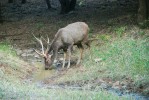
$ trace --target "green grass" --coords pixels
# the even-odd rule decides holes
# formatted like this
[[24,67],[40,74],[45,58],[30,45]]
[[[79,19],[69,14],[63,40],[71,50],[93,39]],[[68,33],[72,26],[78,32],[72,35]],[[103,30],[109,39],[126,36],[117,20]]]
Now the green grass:
[[[148,85],[149,81],[149,46],[149,42],[148,37],[133,38],[132,36],[122,36],[126,28],[119,28],[114,32],[117,34],[117,38],[112,38],[112,36],[107,34],[97,35],[98,40],[92,43],[91,47],[91,51],[87,50],[85,51],[82,64],[80,68],[70,68],[63,76],[58,78],[56,81],[59,83],[68,81],[73,82],[90,80],[94,80],[96,78],[102,79],[103,78],[109,78],[117,81],[121,81],[124,77],[128,77],[133,80],[136,87],[142,85]],[[50,100],[48,99],[57,100],[126,100],[127,98],[117,96],[106,91],[102,90],[98,90],[98,92],[94,90],[92,91],[86,90],[85,91],[86,87],[81,87],[85,89],[83,90],[59,89],[50,89],[38,87],[33,83],[30,84],[26,83],[22,80],[20,80],[20,76],[22,78],[26,77],[29,73],[28,73],[33,68],[29,64],[23,61],[15,55],[17,54],[8,43],[1,43],[0,46],[0,77],[0,99],[18,99],[22,98],[29,99]],[[141,35],[145,36],[145,31],[139,31]],[[95,59],[102,59],[99,61],[95,63]],[[148,93],[148,90],[144,91]],[[91,55],[88,53],[91,52]],[[101,42],[102,40],[102,44],[100,44]]]
[[14,53],[8,44],[1,44],[0,47],[0,58],[1,56],[0,63],[0,81],[0,99],[4,100],[8,100],[12,99],[17,100],[15,99],[24,100],[28,100],[32,99],[39,100],[119,100],[119,99],[123,100],[127,100],[127,98],[117,96],[117,95],[109,93],[105,91],[96,91],[80,90],[62,89],[49,89],[36,86],[36,85],[37,84],[24,82],[25,81],[21,79],[24,78],[30,73],[28,73],[32,67],[25,62],[18,58],[16,55],[14,57]]
[[148,44],[147,40],[138,39],[136,40],[132,38],[126,38],[122,39],[118,39],[110,43],[105,46],[98,49],[99,48],[96,48],[92,51],[95,52],[95,57],[99,57],[103,59],[103,63],[105,63],[104,67],[108,68],[106,69],[112,71],[112,76],[118,76],[123,74],[126,75],[130,75],[131,77],[135,77],[137,75],[144,76],[148,75],[149,69],[149,54],[148,49],[149,51]]
[[[127,36],[124,37],[111,39],[111,41],[107,42],[105,42],[105,44],[99,46],[97,42],[92,43],[91,51],[92,59],[90,59],[90,56],[89,51],[86,51],[85,55],[84,53],[84,59],[82,63],[82,68],[81,70],[77,69],[73,69],[64,76],[66,77],[61,77],[58,81],[60,82],[65,81],[69,81],[88,80],[92,80],[96,78],[110,78],[114,80],[117,80],[122,81],[124,77],[125,78],[129,78],[133,80],[135,85],[138,86],[141,84],[143,85],[147,85],[149,82],[149,45],[148,38],[141,38],[135,39],[132,37],[125,37]],[[100,59],[102,60],[96,63],[94,60],[96,59]]]
[[10,54],[14,56],[16,55],[16,52],[13,50],[11,45],[10,45],[6,42],[1,42],[0,45],[0,52],[4,52],[8,54]]
[[82,91],[76,90],[60,89],[51,89],[37,88],[37,87],[33,85],[21,84],[18,83],[12,84],[12,82],[1,81],[0,88],[0,99],[6,100],[11,99],[19,99],[24,100],[28,99],[43,100],[121,100],[127,100],[127,98],[121,97],[119,97],[113,94],[111,94],[105,91],[97,91],[99,92],[83,90]]
[[100,47],[96,46],[95,45],[92,49],[93,60],[95,58],[100,58],[103,60],[99,63],[91,62],[90,61],[86,59],[84,62],[85,66],[94,65],[90,67],[99,67],[97,68],[101,70],[105,69],[111,72],[112,73],[110,73],[113,78],[118,77],[122,77],[120,76],[126,75],[132,77],[135,81],[136,79],[136,77],[144,77],[145,80],[149,82],[149,61],[149,46],[148,39],[135,39],[128,37],[124,37],[126,38],[119,38],[115,40],[112,42],[108,43],[103,46]]
[[126,29],[126,27],[117,27],[119,28],[115,28],[115,30],[116,36],[121,37],[122,37]]

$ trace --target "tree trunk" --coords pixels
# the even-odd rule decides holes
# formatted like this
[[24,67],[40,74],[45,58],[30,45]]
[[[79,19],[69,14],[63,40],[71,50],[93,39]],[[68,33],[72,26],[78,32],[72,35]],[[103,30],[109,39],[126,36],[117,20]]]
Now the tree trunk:
[[49,10],[50,8],[51,10],[51,2],[48,0],[46,0],[46,2]]
[[13,0],[8,0],[8,3],[13,3]]
[[76,1],[77,0],[59,0],[61,5],[61,14],[65,14],[75,9]]
[[146,0],[147,13],[147,19],[149,19],[149,0]]
[[64,14],[69,12],[69,6],[70,0],[59,0],[61,5],[61,12],[59,13]]
[[71,0],[70,4],[69,8],[70,6],[69,10],[71,11],[75,9],[76,1],[77,0]]
[[138,17],[138,22],[141,22],[149,18],[149,1],[147,0],[139,0],[139,4]]
[[2,8],[1,10],[2,4],[0,2],[0,23],[4,22],[3,21],[2,16]]
[[26,2],[26,0],[22,0],[22,4],[25,4]]

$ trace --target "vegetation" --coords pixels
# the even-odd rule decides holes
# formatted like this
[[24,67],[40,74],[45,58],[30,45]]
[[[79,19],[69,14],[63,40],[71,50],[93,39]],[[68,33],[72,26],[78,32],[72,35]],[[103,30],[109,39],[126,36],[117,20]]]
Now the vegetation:
[[122,99],[120,100],[125,100],[128,98],[120,97],[119,97],[104,91],[94,92],[96,91],[83,91],[75,90],[59,89],[49,89],[37,88],[36,86],[32,85],[23,84],[15,83],[8,81],[9,80],[5,81],[4,80],[0,82],[0,98],[3,99],[34,99],[38,99],[47,100],[51,99],[56,100],[85,100],[91,100],[89,99],[96,100],[109,100],[110,97],[110,100],[117,100]]
[[[140,35],[138,38],[134,38],[133,35],[128,34],[124,34],[128,28],[126,27],[115,28],[112,35],[99,35],[101,36],[96,35],[99,39],[93,42],[92,45],[91,51],[87,50],[84,56],[83,65],[79,68],[70,68],[68,72],[62,77],[56,80],[56,83],[71,82],[86,81],[88,80],[91,81],[94,79],[110,78],[114,81],[117,80],[122,81],[126,78],[129,78],[134,81],[135,88],[141,85],[147,85],[149,82],[149,57],[148,48],[149,44],[145,31],[142,36],[142,31],[135,34]],[[34,67],[28,64],[17,57],[14,51],[8,43],[0,43],[0,57],[2,58],[0,61],[0,77],[1,81],[0,82],[0,99],[17,99],[21,98],[32,99],[37,99],[35,98],[44,99],[51,98],[55,100],[59,99],[63,100],[63,99],[74,100],[74,99],[81,100],[85,100],[83,99],[89,100],[91,99],[95,100],[99,99],[103,100],[117,100],[121,99],[124,100],[128,98],[124,97],[119,97],[114,94],[112,94],[101,89],[101,90],[96,91],[96,89],[92,91],[88,90],[84,87],[84,90],[79,90],[63,89],[59,88],[55,89],[50,89],[38,87],[33,83],[24,82],[28,75],[32,75]],[[148,90],[143,91],[148,93]],[[101,45],[102,42],[105,45]],[[96,58],[99,61],[95,61]],[[91,52],[91,55],[88,53]],[[90,84],[89,88],[92,85]],[[115,36],[116,33],[116,38]]]
[[[140,94],[142,98],[142,94],[149,95],[149,38],[148,29],[149,25],[148,20],[148,0],[139,0],[140,2],[133,0],[101,0],[99,3],[99,0],[59,0],[58,2],[55,0],[46,0],[47,5],[51,10],[51,7],[56,6],[56,9],[48,11],[47,8],[42,0],[23,0],[19,1],[16,1],[12,4],[0,5],[0,22],[4,22],[0,24],[0,95],[0,99],[5,100],[16,99],[20,99],[59,100],[91,100],[89,99],[98,100],[132,100],[135,98],[128,93]],[[32,49],[37,47],[39,51],[39,45],[35,42],[31,33],[34,33],[37,37],[41,36],[45,38],[48,35],[51,41],[57,31],[57,30],[67,25],[78,21],[84,21],[89,25],[90,29],[89,37],[93,40],[91,43],[91,50],[85,48],[83,58],[83,60],[79,66],[74,66],[73,63],[75,63],[79,52],[75,47],[71,57],[72,64],[69,69],[63,69],[58,65],[51,70],[44,70],[42,59],[38,57]],[[69,13],[71,11],[75,8],[76,3],[79,3],[75,12]],[[59,11],[57,9],[61,9],[61,13],[66,15],[59,15]],[[61,8],[59,8],[59,1],[65,1],[60,3]],[[64,55],[59,54],[60,59]],[[139,20],[139,27],[136,25]],[[15,0],[9,0],[9,2],[13,2]],[[26,3],[23,5],[19,2]],[[138,9],[138,3],[139,5],[139,12]]]
[[33,67],[28,64],[20,59],[16,56],[14,56],[14,53],[9,46],[9,45],[4,44],[0,44],[0,57],[2,58],[0,61],[0,83],[0,99],[4,99],[2,100],[9,99],[40,99],[45,100],[50,98],[56,100],[78,100],[84,100],[84,99],[88,100],[92,99],[95,100],[99,99],[103,100],[109,100],[109,98],[112,100],[117,100],[122,99],[120,100],[125,100],[128,98],[120,97],[119,97],[113,94],[107,92],[103,90],[104,91],[93,91],[81,90],[83,91],[77,90],[59,89],[48,89],[37,87],[35,84],[31,83],[30,84],[26,82],[23,80],[21,79],[26,79],[24,78],[28,76],[27,75],[31,74],[31,71]]
[[[103,35],[99,36],[99,41],[92,43],[92,46],[91,51],[87,51],[83,63],[83,69],[80,71],[73,69],[74,70],[69,72],[65,75],[66,76],[59,79],[58,82],[69,81],[76,82],[80,80],[89,81],[93,81],[94,79],[105,78],[109,78],[113,80],[113,81],[118,80],[121,82],[128,78],[129,79],[134,81],[133,83],[136,88],[143,85],[148,87],[149,81],[149,73],[148,75],[149,69],[149,54],[148,49],[149,51],[148,45],[149,47],[148,39],[145,35],[143,32],[143,36],[145,36],[145,37],[140,37],[135,39],[132,35],[128,34],[125,36],[119,37],[120,35],[118,34],[122,34],[121,31],[125,28],[121,27],[116,30],[117,37],[111,38],[113,36],[107,35]],[[142,36],[142,32],[142,31],[135,34]],[[145,89],[144,93],[148,93],[149,91]],[[91,52],[91,56],[90,53],[87,52]],[[100,44],[103,43],[102,45]]]

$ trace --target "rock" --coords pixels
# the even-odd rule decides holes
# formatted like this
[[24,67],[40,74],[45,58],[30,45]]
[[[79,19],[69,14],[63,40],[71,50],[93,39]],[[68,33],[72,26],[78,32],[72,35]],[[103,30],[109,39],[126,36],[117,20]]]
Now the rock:
[[18,49],[16,49],[17,56],[18,55],[20,55],[24,52],[22,50]]
[[59,58],[60,61],[63,61],[63,58]]
[[113,82],[113,86],[119,86],[120,84],[119,80],[118,82],[117,80],[114,84]]
[[122,81],[121,84],[123,86],[127,86],[128,84],[128,82],[126,81]]
[[122,85],[122,89],[127,89],[127,86],[125,84],[123,87]]
[[97,58],[93,60],[97,63],[103,60],[102,59],[102,58]]
[[22,53],[21,56],[23,57],[27,57],[27,53]]
[[33,57],[35,55],[27,53],[22,53],[21,56],[24,57]]
[[62,64],[58,62],[54,65],[57,67],[61,67]]
[[34,54],[35,59],[36,58],[40,58],[41,57],[37,54]]
[[97,79],[96,82],[97,83],[104,83],[106,82],[101,79]]
[[22,50],[24,51],[22,52],[31,53],[35,51],[31,48],[29,49]]
[[113,84],[112,88],[117,90],[121,90],[122,88],[122,87],[119,81],[117,81],[114,83]]
[[109,86],[105,83],[101,83],[100,88],[107,89],[108,87]]
[[120,86],[112,86],[113,89],[117,90],[121,90],[123,88]]

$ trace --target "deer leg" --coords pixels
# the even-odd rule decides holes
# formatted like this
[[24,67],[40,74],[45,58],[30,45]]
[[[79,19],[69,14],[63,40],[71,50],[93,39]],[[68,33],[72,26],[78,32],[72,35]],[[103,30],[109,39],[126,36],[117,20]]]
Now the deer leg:
[[90,43],[91,42],[87,41],[85,43],[88,47],[89,49],[90,59],[92,59],[92,56]]
[[81,43],[77,45],[80,50],[80,56],[79,57],[76,65],[79,65],[81,61],[81,60],[83,57],[83,51],[84,49],[82,44]]
[[64,55],[62,68],[64,68],[65,64],[66,56],[66,52],[64,52]]
[[79,65],[83,57],[83,51],[84,49],[83,48],[79,48],[80,50],[80,56],[79,57],[76,65]]
[[57,63],[57,55],[58,49],[55,49],[53,53],[52,59],[53,63]]
[[73,44],[71,44],[68,48],[68,64],[67,68],[70,68],[70,63],[71,55],[71,51]]

